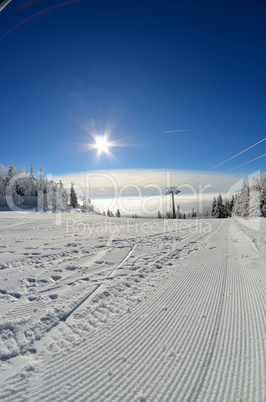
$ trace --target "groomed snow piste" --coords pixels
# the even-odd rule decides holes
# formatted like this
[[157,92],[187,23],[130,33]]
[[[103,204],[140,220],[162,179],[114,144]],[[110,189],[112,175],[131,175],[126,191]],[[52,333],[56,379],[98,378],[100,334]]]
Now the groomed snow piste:
[[264,401],[266,397],[265,346],[265,323],[266,219],[254,221],[220,220],[197,220],[119,219],[79,213],[50,214],[6,212],[0,211],[0,401],[233,401]]

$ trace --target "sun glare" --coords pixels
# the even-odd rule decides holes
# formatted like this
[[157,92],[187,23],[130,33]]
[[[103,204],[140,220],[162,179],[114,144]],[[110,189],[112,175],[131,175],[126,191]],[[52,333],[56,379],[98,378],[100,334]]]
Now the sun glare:
[[99,164],[102,155],[104,154],[110,160],[112,159],[118,161],[116,162],[122,163],[111,151],[110,149],[114,147],[123,146],[122,142],[117,140],[115,141],[109,140],[110,134],[111,133],[106,132],[103,134],[99,134],[95,132],[94,133],[90,133],[88,132],[94,140],[94,143],[90,143],[84,144],[84,149],[89,150],[96,150],[95,159]]
[[95,143],[96,149],[100,152],[98,153],[106,152],[104,153],[108,152],[108,148],[109,144],[106,138],[106,137],[98,135],[95,139]]

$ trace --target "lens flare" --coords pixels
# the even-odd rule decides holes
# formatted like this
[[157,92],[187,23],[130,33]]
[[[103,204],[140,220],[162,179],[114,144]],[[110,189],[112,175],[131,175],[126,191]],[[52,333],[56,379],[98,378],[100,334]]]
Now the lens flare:
[[31,20],[38,16],[55,9],[66,5],[80,1],[81,0],[70,0],[63,3],[58,4],[54,6],[52,6],[33,15],[29,17],[12,28],[0,37],[0,41],[1,40],[19,27]]

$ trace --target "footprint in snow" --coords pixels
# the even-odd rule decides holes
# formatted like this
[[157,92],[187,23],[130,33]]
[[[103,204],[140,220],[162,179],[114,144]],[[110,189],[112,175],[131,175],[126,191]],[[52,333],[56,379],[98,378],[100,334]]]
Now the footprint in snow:
[[69,266],[68,266],[64,269],[68,270],[73,271],[79,268],[78,266],[73,266],[75,265],[71,266],[73,265]]
[[28,299],[30,301],[34,301],[38,298],[35,296],[29,296]]
[[27,281],[30,283],[35,283],[36,281],[36,279],[34,278],[27,278]]
[[7,294],[7,291],[6,290],[0,289],[0,293],[3,294]]
[[39,279],[38,282],[45,283],[47,283],[49,281],[45,279]]
[[78,244],[76,243],[69,243],[64,246],[66,247],[78,247]]
[[56,294],[50,294],[49,297],[52,301],[53,300],[57,299],[58,295]]
[[62,278],[60,275],[52,275],[51,278],[55,281],[56,281]]
[[21,294],[17,292],[10,292],[9,294],[14,297],[18,299],[21,297]]

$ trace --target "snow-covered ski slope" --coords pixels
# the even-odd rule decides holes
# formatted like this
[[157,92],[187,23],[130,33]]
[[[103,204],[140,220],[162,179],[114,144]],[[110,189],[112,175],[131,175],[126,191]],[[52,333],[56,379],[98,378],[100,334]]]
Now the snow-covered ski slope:
[[20,214],[13,212],[0,212],[0,332],[0,401],[221,401],[266,401],[265,348],[265,316],[266,220],[256,223],[255,230],[233,219],[219,220],[195,220],[119,219],[83,214]]

